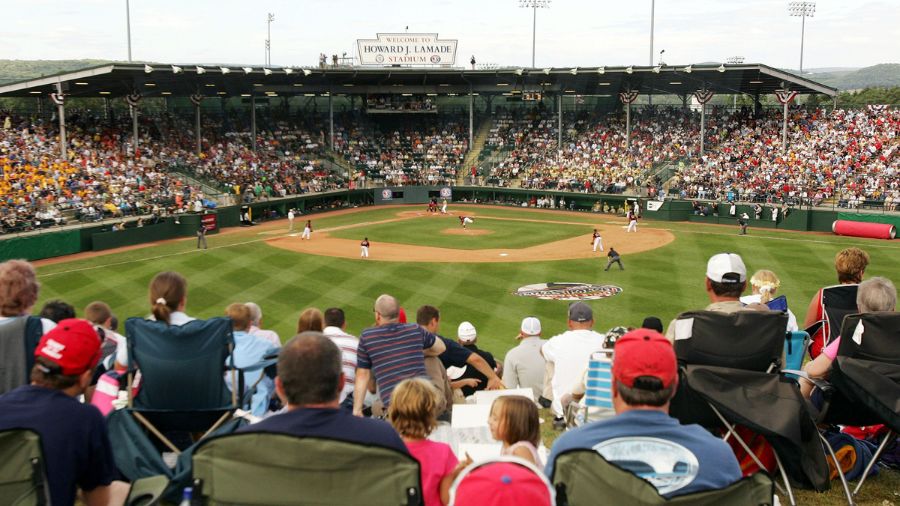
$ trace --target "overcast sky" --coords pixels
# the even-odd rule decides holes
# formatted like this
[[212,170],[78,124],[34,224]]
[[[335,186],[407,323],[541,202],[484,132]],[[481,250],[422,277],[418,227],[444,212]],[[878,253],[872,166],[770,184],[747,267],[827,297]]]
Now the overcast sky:
[[[377,2],[356,0],[131,0],[132,51],[134,61],[263,64],[267,11],[276,14],[271,27],[273,65],[315,65],[319,52],[355,54],[355,39],[373,37],[380,32],[437,32],[441,38],[458,39],[457,66],[463,66],[473,54],[478,62],[527,67],[531,60],[532,10],[520,8],[518,0],[398,0]],[[788,16],[787,0],[656,0],[654,54],[665,48],[664,61],[670,64],[722,61],[731,56],[742,55],[746,61],[784,68],[799,67],[801,19]],[[0,59],[127,59],[125,0],[0,0],[4,21],[0,36]],[[553,0],[550,8],[537,10],[537,67],[649,64],[650,0],[615,1],[603,0]],[[900,61],[900,0],[844,2],[818,0],[814,17],[806,19],[804,68],[857,67]]]

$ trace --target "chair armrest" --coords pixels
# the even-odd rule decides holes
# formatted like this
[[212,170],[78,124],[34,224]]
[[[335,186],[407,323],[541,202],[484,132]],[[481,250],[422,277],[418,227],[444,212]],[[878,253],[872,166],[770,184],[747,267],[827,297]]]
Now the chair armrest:
[[811,377],[806,371],[798,370],[790,370],[786,369],[779,372],[782,374],[787,374],[794,375],[808,381],[818,388],[823,391],[823,394],[828,394],[834,389],[833,385],[824,379]]

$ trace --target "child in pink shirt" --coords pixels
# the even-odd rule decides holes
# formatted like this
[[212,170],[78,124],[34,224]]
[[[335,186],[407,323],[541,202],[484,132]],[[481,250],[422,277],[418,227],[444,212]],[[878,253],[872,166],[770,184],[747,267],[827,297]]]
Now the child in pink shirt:
[[426,380],[419,378],[405,380],[398,384],[392,394],[388,415],[389,420],[406,445],[411,455],[419,461],[420,465],[423,497],[425,506],[444,506],[449,500],[450,486],[455,478],[471,461],[469,458],[459,463],[449,445],[426,440],[437,424],[436,420],[439,395],[435,387]]

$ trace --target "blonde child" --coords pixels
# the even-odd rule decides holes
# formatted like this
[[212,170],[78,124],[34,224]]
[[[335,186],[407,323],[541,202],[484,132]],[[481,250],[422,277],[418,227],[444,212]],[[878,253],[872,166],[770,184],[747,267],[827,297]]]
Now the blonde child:
[[436,389],[429,381],[419,378],[403,380],[393,391],[388,412],[388,419],[406,445],[411,455],[419,461],[425,506],[441,506],[448,503],[450,487],[457,475],[472,461],[468,458],[462,462],[458,461],[449,445],[427,440],[427,436],[433,431],[437,424],[437,412],[439,405],[439,395]]
[[494,401],[490,410],[489,423],[492,435],[495,439],[502,442],[501,454],[518,457],[530,462],[540,468],[544,468],[537,453],[537,447],[540,443],[540,424],[538,410],[534,403],[524,396],[501,396]]

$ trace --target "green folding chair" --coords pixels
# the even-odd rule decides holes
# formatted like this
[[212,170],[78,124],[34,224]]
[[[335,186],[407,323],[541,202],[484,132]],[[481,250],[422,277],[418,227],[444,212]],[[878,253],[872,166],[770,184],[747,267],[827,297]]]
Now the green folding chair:
[[49,491],[47,487],[46,473],[40,438],[36,432],[25,429],[14,429],[0,432],[0,505],[14,505],[29,506],[49,504]]

